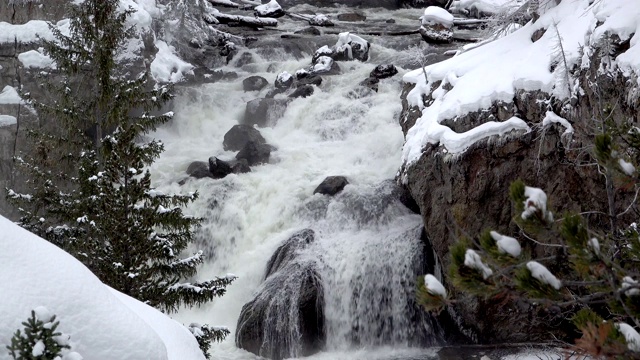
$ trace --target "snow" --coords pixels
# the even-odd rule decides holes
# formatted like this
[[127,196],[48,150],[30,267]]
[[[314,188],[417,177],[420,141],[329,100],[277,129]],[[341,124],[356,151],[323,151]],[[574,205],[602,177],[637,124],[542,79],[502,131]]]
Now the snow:
[[15,25],[5,22],[0,22],[0,43],[12,43],[17,39],[18,42],[28,43],[37,42],[41,38],[47,40],[52,40],[54,39],[47,22],[42,20],[32,20],[24,24]]
[[13,125],[17,124],[17,118],[13,116],[7,115],[0,115],[0,127],[10,126]]
[[[625,291],[625,295],[628,296],[635,296],[640,295],[640,288],[637,287],[640,286],[640,283],[629,276],[625,276],[622,281],[622,284],[621,289],[623,290],[628,288],[632,288],[630,289]],[[635,287],[633,288],[630,287]]]
[[[86,360],[154,359],[187,360],[204,358],[193,336],[182,331],[182,326],[159,312],[135,300],[118,293],[101,283],[85,266],[68,254],[46,241],[30,233],[4,218],[0,217],[0,291],[2,298],[0,305],[0,339],[10,339],[14,332],[22,327],[21,322],[28,318],[32,309],[37,309],[40,317],[47,318],[46,313],[55,314],[60,324],[57,330],[70,336],[73,343],[73,351],[83,355]],[[7,352],[0,352],[0,360],[9,359]],[[40,306],[45,306],[48,310],[43,312]]]
[[518,257],[521,252],[521,247],[518,241],[514,238],[507,236],[502,235],[492,230],[490,233],[491,236],[496,242],[499,252],[508,254],[513,257]]
[[640,352],[640,334],[631,326],[623,322],[621,322],[616,324],[617,329],[623,334],[627,343],[627,347],[632,351],[636,352]]
[[619,161],[618,162],[622,170],[625,174],[629,176],[633,176],[635,172],[636,169],[635,168],[632,164],[628,162],[623,159],[619,159]]
[[[624,0],[596,1],[591,4],[589,0],[561,1],[556,7],[554,2],[549,2],[552,7],[542,12],[541,17],[534,23],[530,22],[512,33],[482,46],[465,51],[447,60],[425,67],[426,81],[421,68],[411,71],[404,75],[403,81],[417,84],[407,97],[410,105],[420,107],[422,115],[408,133],[403,152],[405,169],[420,158],[426,145],[440,142],[441,127],[435,126],[444,120],[448,120],[490,107],[493,103],[501,101],[511,103],[518,90],[533,91],[538,90],[560,98],[567,98],[567,84],[562,85],[566,72],[563,66],[550,66],[564,55],[570,68],[577,65],[588,66],[582,59],[584,45],[593,46],[608,33],[617,34],[623,41],[631,37],[630,48],[613,60],[613,64],[627,73],[640,73],[640,9],[635,2]],[[432,86],[450,76],[455,76],[457,81],[449,91],[441,89],[441,94],[427,107],[423,102],[423,95],[428,94]],[[533,32],[543,28],[548,30],[538,41],[531,42]],[[563,55],[559,49],[559,41],[555,26],[562,39]]]
[[551,212],[547,211],[547,195],[542,189],[531,187],[525,186],[525,194],[526,198],[524,202],[524,210],[521,215],[522,219],[527,219],[539,211],[541,212],[544,218],[549,221],[553,221],[553,216]]
[[8,85],[4,87],[0,93],[0,104],[4,105],[5,104],[10,104],[8,105],[17,104],[22,104],[25,102],[24,101],[20,96],[16,90],[16,89],[11,86]]
[[153,61],[150,66],[151,73],[154,79],[159,82],[178,82],[184,79],[184,75],[188,73],[192,73],[193,65],[190,64],[184,61],[174,54],[174,48],[168,45],[164,41],[158,40],[154,43],[158,49],[158,51]]
[[276,82],[281,83],[285,83],[291,80],[293,76],[289,73],[287,71],[283,71],[277,75]]
[[542,122],[543,126],[547,126],[553,123],[561,124],[565,129],[562,135],[563,136],[569,135],[575,132],[572,126],[569,121],[559,116],[551,111],[547,111],[544,118]]
[[486,15],[493,15],[516,9],[525,2],[522,0],[461,0],[454,2],[452,9],[467,11],[474,9]]
[[441,24],[449,27],[453,26],[453,22],[454,18],[448,11],[440,7],[434,6],[430,6],[425,9],[423,14],[420,18],[422,25],[426,25]]
[[31,51],[24,52],[18,55],[18,59],[27,70],[32,68],[39,69],[55,69],[56,66],[53,60],[49,57],[36,50],[29,50]]
[[533,277],[543,283],[551,286],[557,290],[559,290],[561,286],[561,281],[556,278],[545,266],[535,261],[529,261],[526,265],[530,272]]
[[369,49],[369,42],[356,35],[352,34],[348,32],[343,32],[339,33],[338,40],[335,46],[336,52],[342,52],[346,49],[348,52],[349,58],[353,58],[352,52],[351,43],[356,43],[361,45],[363,49]]
[[255,11],[258,16],[263,16],[267,17],[274,12],[282,9],[279,3],[275,0],[271,0],[269,3],[260,5],[255,8]]
[[591,238],[588,242],[588,246],[592,248],[595,253],[599,253],[600,251],[600,246],[599,242],[597,238]]
[[436,277],[431,274],[428,274],[424,276],[424,280],[425,284],[427,290],[430,294],[440,296],[446,299],[447,295],[447,294],[446,290],[442,284]]
[[471,249],[467,249],[465,255],[464,265],[473,269],[475,269],[481,272],[484,279],[486,279],[493,274],[492,270],[488,266],[482,262],[481,256]]
[[316,64],[313,66],[312,71],[315,72],[326,72],[330,71],[332,66],[334,62],[332,58],[328,56],[321,56],[316,60]]

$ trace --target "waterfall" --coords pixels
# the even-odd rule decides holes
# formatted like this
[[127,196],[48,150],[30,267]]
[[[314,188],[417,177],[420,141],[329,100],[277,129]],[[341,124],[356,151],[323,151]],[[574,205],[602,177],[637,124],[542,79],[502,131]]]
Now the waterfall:
[[[371,63],[341,62],[342,74],[323,77],[323,83],[311,97],[292,100],[273,127],[259,129],[262,135],[275,149],[268,164],[253,166],[251,173],[230,175],[222,179],[187,179],[185,171],[190,162],[216,156],[223,160],[233,159],[235,153],[222,148],[223,135],[242,119],[247,101],[264,96],[269,89],[245,93],[242,89],[242,79],[252,75],[264,76],[271,84],[280,71],[292,73],[309,64],[310,54],[301,60],[272,61],[259,51],[251,51],[255,62],[236,67],[230,65],[223,70],[238,72],[239,79],[180,89],[174,103],[175,119],[152,135],[165,143],[165,151],[151,169],[154,183],[165,192],[198,192],[199,199],[186,211],[204,219],[194,249],[203,249],[208,259],[197,276],[203,279],[232,272],[238,276],[226,295],[201,308],[183,309],[175,318],[184,323],[196,322],[227,326],[234,333],[243,306],[271,293],[287,296],[269,298],[262,312],[270,327],[264,337],[266,342],[283,341],[291,350],[276,357],[301,356],[308,354],[298,343],[307,335],[300,329],[294,304],[306,295],[300,293],[301,284],[317,284],[318,293],[309,298],[323,303],[321,325],[324,337],[318,347],[326,351],[347,353],[346,358],[357,358],[357,348],[406,349],[411,346],[435,345],[439,336],[437,327],[414,303],[415,278],[424,270],[420,216],[412,213],[394,197],[394,179],[399,165],[403,136],[397,119],[401,108],[400,100],[402,67],[395,78],[380,81],[378,93],[358,86],[378,63],[407,55],[374,44]],[[304,229],[313,230],[314,240],[295,250],[296,256],[273,271],[266,271],[269,260],[280,246]],[[223,343],[214,345],[212,357],[216,359],[254,359],[255,355],[237,348],[232,334]],[[333,197],[313,193],[314,188],[328,175],[345,175],[350,182],[342,192]]]

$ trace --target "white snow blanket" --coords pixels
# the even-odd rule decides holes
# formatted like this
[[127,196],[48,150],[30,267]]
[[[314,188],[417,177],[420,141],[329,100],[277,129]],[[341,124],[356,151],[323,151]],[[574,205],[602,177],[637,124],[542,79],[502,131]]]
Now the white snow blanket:
[[[589,56],[583,56],[584,45],[590,46],[598,43],[608,33],[617,35],[623,40],[630,39],[630,48],[612,61],[612,66],[617,66],[625,75],[640,74],[640,7],[635,1],[621,0],[594,1],[585,0],[561,1],[557,6],[545,10],[535,23],[530,23],[508,35],[495,41],[462,53],[450,59],[426,67],[427,81],[421,68],[404,75],[404,82],[417,84],[407,97],[409,104],[422,108],[422,116],[408,132],[403,150],[403,161],[406,168],[419,159],[426,144],[441,144],[450,152],[461,152],[477,141],[492,135],[500,135],[515,130],[527,131],[527,125],[520,121],[513,121],[509,124],[501,123],[486,123],[481,134],[476,133],[468,137],[453,133],[449,128],[439,125],[443,120],[451,119],[490,107],[492,103],[499,101],[511,102],[517,90],[535,91],[540,90],[560,98],[566,98],[568,94],[564,66],[551,67],[561,58],[566,59],[568,68],[575,66],[589,67]],[[435,101],[426,108],[422,101],[422,95],[429,93],[432,84],[442,80],[441,86],[433,93]],[[546,31],[538,41],[532,42],[532,34],[543,27]],[[448,91],[444,86],[448,84],[454,87]],[[447,142],[452,138],[456,139],[453,143]],[[560,40],[564,54],[560,50]]]
[[[70,255],[48,242],[19,227],[0,215],[0,325],[0,346],[4,347],[10,340],[13,334],[30,315],[31,310],[44,305],[60,322],[58,330],[71,337],[72,350],[81,354],[85,360],[148,360],[179,360],[204,359],[195,339],[185,327],[156,310],[104,285],[82,264]],[[6,351],[0,351],[0,359],[11,359]]]

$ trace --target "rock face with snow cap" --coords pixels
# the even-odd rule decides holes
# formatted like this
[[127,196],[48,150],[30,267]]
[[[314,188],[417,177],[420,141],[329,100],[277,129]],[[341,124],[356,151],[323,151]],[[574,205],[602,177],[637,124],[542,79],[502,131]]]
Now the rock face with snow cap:
[[323,307],[323,288],[317,271],[315,262],[299,258],[299,254],[315,240],[315,233],[308,228],[294,234],[279,247],[270,258],[266,269],[265,280],[258,290],[255,298],[243,306],[238,322],[235,338],[237,346],[260,356],[278,360],[285,358],[307,356],[319,351],[324,346],[325,334]]
[[439,7],[431,6],[426,8],[423,14],[420,18],[421,24],[419,31],[424,40],[429,43],[448,43],[452,41],[453,37],[453,16],[447,11]]

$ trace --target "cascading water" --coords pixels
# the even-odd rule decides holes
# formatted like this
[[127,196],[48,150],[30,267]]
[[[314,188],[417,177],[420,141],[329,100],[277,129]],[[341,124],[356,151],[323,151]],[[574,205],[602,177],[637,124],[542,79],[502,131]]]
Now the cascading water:
[[[369,63],[351,62],[340,63],[342,74],[323,77],[323,83],[311,97],[292,100],[274,126],[260,129],[267,143],[276,147],[268,164],[253,167],[250,173],[228,176],[222,179],[190,179],[179,185],[186,177],[185,170],[190,162],[216,156],[224,160],[233,158],[236,153],[223,150],[222,140],[225,133],[242,119],[247,101],[266,95],[268,87],[259,92],[243,92],[241,80],[250,75],[261,75],[272,83],[279,71],[293,72],[308,65],[311,54],[298,61],[260,57],[274,51],[252,51],[255,62],[238,68],[231,66],[225,70],[239,72],[239,80],[181,89],[174,106],[176,117],[171,124],[157,131],[154,136],[164,142],[166,150],[152,170],[155,184],[166,192],[198,191],[200,198],[186,210],[204,219],[196,245],[210,257],[198,275],[203,278],[230,273],[239,276],[226,295],[199,309],[183,309],[176,318],[185,323],[195,322],[228,326],[234,334],[243,305],[268,294],[271,286],[280,297],[269,300],[262,310],[268,322],[263,342],[285,341],[294,345],[276,357],[306,356],[306,350],[297,345],[306,335],[296,319],[295,303],[305,297],[322,303],[320,324],[323,335],[319,358],[388,358],[412,345],[435,345],[439,336],[437,328],[415,305],[413,291],[417,275],[423,272],[423,245],[420,240],[421,218],[404,207],[393,194],[393,180],[399,165],[403,136],[397,121],[400,110],[401,75],[380,82],[378,93],[358,85],[378,63],[399,63],[409,55],[374,43]],[[313,240],[295,250],[295,258],[277,268],[265,279],[267,264],[277,248],[302,229],[313,229]],[[232,335],[212,349],[214,359],[254,359],[255,355],[237,348]],[[328,175],[345,175],[350,183],[342,192],[333,197],[313,193],[314,188]],[[311,297],[301,293],[301,289],[316,281],[318,292]],[[382,347],[386,348],[364,356],[357,348]]]

